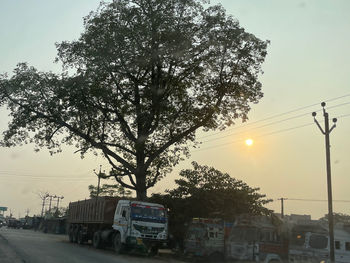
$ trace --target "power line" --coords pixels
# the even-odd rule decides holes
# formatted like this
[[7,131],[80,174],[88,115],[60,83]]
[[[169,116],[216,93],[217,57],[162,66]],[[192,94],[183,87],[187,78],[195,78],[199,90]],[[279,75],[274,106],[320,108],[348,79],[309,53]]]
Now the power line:
[[[257,136],[258,138],[268,136],[274,134],[285,132],[292,130],[298,129],[301,128],[308,126],[313,125],[313,123],[308,123],[306,124],[305,124],[298,126],[284,129],[268,133],[258,136]],[[200,149],[192,151],[193,152],[197,152],[214,148],[223,147],[239,142],[242,142],[243,140],[244,139],[239,139],[234,141],[222,144],[215,145],[213,146]]]
[[[218,140],[229,137],[233,135],[241,134],[253,131],[254,130],[262,128],[283,122],[294,119],[302,117],[308,115],[309,115],[313,112],[309,112],[305,113],[290,117],[280,120],[275,121],[256,127],[246,130],[239,132],[234,132],[226,135],[211,139],[203,141],[204,142],[202,143],[207,142]],[[338,104],[328,108],[329,109],[335,108],[350,104],[350,102],[345,102],[347,103]],[[320,110],[315,111],[318,112],[322,110]],[[237,128],[239,128],[238,126]]]
[[[310,123],[308,123],[297,126],[279,130],[263,134],[259,136],[256,137],[259,138],[272,135],[275,134],[286,132],[313,125],[314,123],[312,122]],[[236,143],[244,141],[244,139],[239,139],[233,141],[208,147],[195,150],[191,151],[194,152],[198,152],[215,148],[223,147]],[[339,118],[349,117],[350,115],[350,114],[345,114],[337,117],[335,118],[341,119]]]
[[83,179],[83,177],[75,177],[59,176],[47,176],[31,175],[30,174],[24,175],[16,174],[6,173],[2,173],[4,174],[0,174],[0,178],[5,177],[20,177],[35,178],[39,179],[44,178],[51,178],[55,179],[59,178],[68,179]]
[[72,174],[62,173],[63,175],[54,174],[50,175],[44,175],[32,174],[34,173],[24,171],[23,173],[18,172],[14,171],[4,170],[0,170],[0,178],[6,176],[10,176],[27,177],[46,178],[67,178],[72,179],[70,178],[79,179],[85,177],[86,175],[90,173],[90,171],[88,171],[80,173]]
[[[200,139],[201,139],[214,136],[218,134],[222,134],[222,132],[226,132],[230,131],[234,129],[244,128],[244,127],[252,125],[258,123],[263,122],[267,120],[273,119],[282,116],[287,115],[291,113],[299,111],[315,106],[319,105],[319,103],[315,103],[309,105],[297,108],[293,110],[288,111],[270,116],[270,117],[265,118],[255,121],[245,124],[227,129],[224,131],[222,131],[206,135],[199,138]],[[338,100],[350,96],[350,94],[345,94],[345,95],[325,100],[325,102],[328,102]],[[334,106],[330,107],[328,108],[333,108]],[[348,104],[350,103],[345,103]]]
[[[284,200],[298,201],[315,202],[328,202],[328,200],[318,199],[310,199],[294,198],[284,198]],[[339,202],[350,203],[350,200],[333,200],[333,202]],[[273,201],[278,201],[281,199],[273,199]]]
[[202,142],[208,142],[218,140],[224,138],[229,137],[233,135],[241,134],[249,132],[253,130],[259,129],[262,128],[276,124],[289,120],[294,119],[311,114],[313,112],[309,112],[307,113],[306,113],[291,117],[281,120],[276,121],[259,126],[248,130],[243,131],[236,133],[231,133],[227,135],[216,138],[215,138],[208,140]]
[[65,182],[73,182],[88,181],[92,179],[87,177],[81,178],[83,177],[78,178],[74,177],[67,177],[49,176],[43,176],[27,175],[23,175],[5,174],[1,175],[0,176],[0,180],[3,179],[8,180],[12,178],[15,179],[21,178],[21,180],[27,180],[25,179],[33,180],[37,180],[56,179],[54,180],[60,179],[60,181]]
[[[6,173],[19,174],[23,174],[25,175],[27,173],[31,173],[31,172],[24,170],[17,171],[7,170],[0,170],[0,173]],[[87,174],[85,173],[90,173],[90,170],[87,170],[87,171],[76,173],[64,173],[66,172],[52,174],[53,176],[57,176],[63,173],[64,174],[67,176],[82,175]]]

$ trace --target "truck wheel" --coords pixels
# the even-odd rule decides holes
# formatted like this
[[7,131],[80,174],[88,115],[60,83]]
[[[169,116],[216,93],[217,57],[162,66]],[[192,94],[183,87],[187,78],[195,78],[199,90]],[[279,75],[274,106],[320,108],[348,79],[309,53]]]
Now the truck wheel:
[[123,253],[124,248],[124,244],[123,246],[121,239],[121,236],[119,232],[118,232],[114,235],[113,242],[113,247],[116,253],[119,254]]
[[222,253],[218,252],[216,252],[212,253],[209,257],[209,261],[212,262],[216,262],[220,261],[219,262],[224,260],[224,255]]
[[69,231],[68,238],[69,236],[69,240],[72,244],[73,242],[73,231],[71,228]]
[[79,229],[77,228],[75,228],[72,233],[72,239],[73,243],[77,243],[78,239],[78,235]]
[[148,253],[148,256],[152,257],[157,255],[158,253],[158,247],[154,246],[153,246],[149,249]]
[[82,228],[81,230],[78,231],[77,242],[77,243],[82,245],[83,244],[85,243],[83,232]]
[[97,232],[94,232],[92,243],[93,243],[93,247],[99,249],[103,247],[103,244],[101,235],[100,231],[95,231]]

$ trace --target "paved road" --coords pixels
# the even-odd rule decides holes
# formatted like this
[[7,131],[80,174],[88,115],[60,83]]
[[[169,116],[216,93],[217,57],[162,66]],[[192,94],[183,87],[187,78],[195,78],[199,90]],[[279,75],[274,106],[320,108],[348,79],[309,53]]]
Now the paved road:
[[153,258],[149,258],[141,256],[131,255],[117,255],[111,250],[99,250],[95,249],[90,245],[81,245],[69,243],[66,236],[59,235],[45,234],[41,232],[35,232],[31,230],[0,228],[0,263],[16,263],[20,262],[31,263],[92,263],[100,262],[107,263],[135,263],[140,262],[145,263],[154,262],[158,263],[171,262],[175,263],[180,262],[169,257],[158,256]]

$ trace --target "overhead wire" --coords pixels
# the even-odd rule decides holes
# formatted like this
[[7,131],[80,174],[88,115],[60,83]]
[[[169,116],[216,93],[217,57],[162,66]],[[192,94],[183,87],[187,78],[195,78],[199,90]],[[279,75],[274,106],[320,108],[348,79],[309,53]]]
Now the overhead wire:
[[[309,122],[311,123],[306,123],[301,125],[288,128],[275,131],[271,132],[256,136],[258,138],[259,138],[285,132],[289,131],[294,130],[305,127],[310,126],[314,124],[314,122]],[[233,144],[236,143],[244,141],[243,139],[238,139],[233,141],[215,145],[208,147],[195,150],[191,151],[194,152],[198,152],[215,148],[225,147]],[[341,118],[348,117],[350,116],[350,114],[346,114],[342,115],[335,117],[339,119]]]
[[[86,178],[72,177],[72,175],[77,175],[79,174],[74,174],[62,176],[58,175],[43,175],[23,174],[19,174],[15,172],[11,172],[0,170],[0,179],[5,179],[5,177],[19,177],[31,179],[57,179],[57,178],[75,182],[80,180],[81,181],[87,181],[92,179],[90,178]],[[262,128],[290,120],[295,119],[311,114],[311,112],[307,112],[290,117],[275,121],[265,124],[246,130],[239,132],[233,133],[216,138],[210,139],[202,142],[203,143],[221,139],[234,135],[250,132],[254,130]],[[320,103],[312,104],[278,114],[259,120],[252,122],[242,126],[236,127],[231,128],[230,130],[239,128],[243,128],[247,126],[282,116],[305,109],[318,105]],[[313,122],[293,127],[270,132],[257,136],[258,138],[289,131],[309,126],[313,124]],[[226,146],[243,141],[243,139],[239,139],[223,144],[219,144],[212,146],[192,151],[193,152],[197,152]],[[342,98],[349,97],[350,94],[345,94],[345,95],[325,100],[327,102],[338,100]],[[350,104],[350,102],[343,103],[327,107],[327,109],[331,109],[339,107]],[[350,116],[350,114],[345,114],[337,117],[337,118],[341,118]],[[217,133],[201,137],[203,138],[213,136],[222,132],[217,132]],[[89,173],[87,172],[82,173],[78,173],[81,175]],[[323,111],[321,110],[323,109],[315,111],[316,112]]]
[[[232,130],[234,129],[238,129],[242,128],[258,123],[263,122],[267,120],[273,119],[282,116],[287,115],[291,113],[299,111],[315,106],[319,105],[319,103],[316,103],[297,108],[296,109],[277,114],[273,115],[269,117],[265,118],[255,121],[244,124],[230,128],[226,129],[227,130],[217,132],[199,137],[199,139],[201,139],[214,136],[218,134],[222,134],[223,132],[227,132]],[[350,94],[347,94],[340,96],[326,100],[325,101],[325,102],[329,102],[337,100],[348,97],[350,97]],[[342,106],[350,103],[346,103],[344,104],[339,104],[339,106]],[[329,108],[333,108],[336,106],[332,106],[330,107],[326,107]]]
[[[328,202],[328,200],[322,199],[311,199],[295,198],[283,198],[284,201],[289,201],[287,200],[295,201],[299,201],[316,202]],[[334,202],[341,202],[350,203],[350,200],[331,200]],[[281,199],[271,199],[274,201],[278,201]]]
[[[222,136],[203,141],[204,142],[202,143],[207,142],[218,140],[229,137],[233,135],[241,134],[245,133],[250,132],[253,130],[254,130],[266,127],[277,124],[294,119],[300,118],[301,117],[306,116],[312,113],[313,112],[308,112],[306,113],[305,113],[294,116],[279,120],[275,121],[265,124],[261,125],[257,127],[250,128],[250,129],[238,132],[235,132]],[[328,109],[332,109],[347,105],[349,105],[350,103],[350,102],[348,102],[339,104],[329,107],[326,108]],[[320,110],[312,111],[314,112],[318,112],[323,110],[321,109]]]
[[[32,180],[61,179],[62,182],[77,182],[82,181],[80,182],[91,180],[91,178],[87,178],[86,175],[90,172],[88,171],[81,173],[74,174],[56,175],[58,174],[52,175],[41,175],[30,173],[21,173],[9,171],[0,170],[0,180],[3,179],[7,180],[13,178],[21,178],[21,180],[25,180],[28,179]],[[75,176],[78,175],[82,175],[78,177]]]

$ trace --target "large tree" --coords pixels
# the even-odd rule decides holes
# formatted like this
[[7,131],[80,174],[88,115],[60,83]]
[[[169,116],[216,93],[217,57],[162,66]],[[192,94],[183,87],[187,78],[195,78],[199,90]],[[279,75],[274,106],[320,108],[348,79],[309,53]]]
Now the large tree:
[[91,13],[84,20],[85,30],[77,41],[57,43],[58,55],[56,59],[64,64],[62,74],[40,71],[23,63],[19,64],[11,77],[3,74],[0,78],[0,105],[7,105],[12,119],[4,134],[3,145],[10,146],[33,141],[39,149],[46,146],[53,153],[59,151],[62,144],[76,145],[82,155],[89,151],[100,152],[109,162],[112,168],[111,174],[124,187],[135,190],[138,198],[144,199],[148,189],[168,173],[184,156],[188,156],[190,147],[196,144],[195,132],[200,128],[205,131],[225,128],[239,118],[246,120],[251,103],[257,103],[262,96],[261,85],[258,79],[266,53],[267,41],[262,41],[244,30],[233,17],[226,15],[224,8],[219,5],[206,7],[206,1],[190,0],[116,0],[111,3],[102,3],[97,11]]
[[104,184],[98,188],[99,187],[94,185],[90,185],[89,184],[88,189],[90,193],[90,197],[93,198],[97,196],[108,196],[123,197],[129,198],[132,196],[132,192],[130,190],[126,190],[124,187],[117,183],[118,184]]
[[238,214],[253,214],[257,215],[264,214],[270,214],[271,211],[263,206],[272,200],[266,199],[266,195],[259,193],[260,188],[252,188],[243,181],[235,179],[228,174],[211,167],[204,165],[200,165],[196,162],[192,162],[193,169],[185,169],[180,172],[180,179],[175,180],[178,188],[168,191],[169,195],[174,199],[181,200],[181,210],[188,210],[189,218],[196,217],[217,217],[232,221]]
[[150,201],[165,204],[169,210],[169,230],[176,239],[182,240],[185,233],[185,224],[190,222],[192,218],[219,218],[233,222],[236,217],[242,214],[259,215],[272,215],[271,211],[264,206],[272,200],[266,198],[266,195],[259,193],[259,188],[252,188],[244,182],[235,178],[212,167],[192,162],[193,169],[185,169],[180,172],[180,178],[176,180],[176,189],[168,190],[166,194],[152,194]]
[[[333,213],[333,218],[334,224],[341,223],[349,225],[350,223],[350,215],[342,213]],[[322,218],[318,219],[323,222],[327,222],[328,224],[328,218],[329,218],[328,214],[325,214]]]

